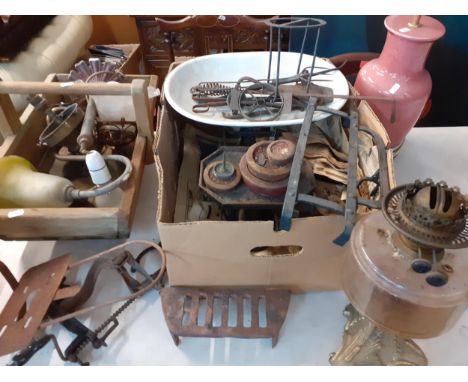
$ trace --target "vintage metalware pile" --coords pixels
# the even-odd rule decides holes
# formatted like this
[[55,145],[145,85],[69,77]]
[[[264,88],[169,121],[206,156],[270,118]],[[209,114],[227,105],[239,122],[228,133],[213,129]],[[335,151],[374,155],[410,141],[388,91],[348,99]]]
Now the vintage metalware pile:
[[[236,79],[215,78],[184,85],[190,89],[179,96],[191,99],[183,111],[171,93],[166,95],[173,122],[184,126],[177,130],[183,150],[177,176],[177,192],[173,214],[173,223],[205,221],[273,221],[276,231],[291,231],[294,218],[342,214],[341,233],[334,238],[335,245],[343,246],[350,241],[351,252],[345,258],[342,273],[343,288],[351,302],[344,312],[348,317],[341,349],[330,356],[330,363],[336,365],[424,365],[428,359],[411,339],[437,336],[450,328],[466,308],[468,288],[463,278],[468,268],[464,248],[468,247],[468,218],[467,199],[457,188],[427,180],[390,189],[387,149],[380,134],[362,123],[357,102],[365,100],[388,102],[391,110],[389,121],[395,120],[394,97],[334,93],[340,68],[316,65],[320,31],[326,24],[323,20],[299,17],[269,19],[270,41],[265,78],[253,78],[245,66],[246,75]],[[117,316],[138,297],[153,289],[160,290],[164,315],[175,344],[179,345],[180,337],[218,337],[271,338],[274,347],[287,314],[291,291],[284,287],[238,285],[201,287],[162,286],[167,257],[159,246],[148,242],[130,242],[73,264],[67,255],[29,269],[18,283],[1,262],[0,269],[14,291],[0,318],[0,355],[21,351],[13,357],[12,364],[24,364],[51,339],[63,360],[85,364],[79,353],[88,343],[99,349],[118,324]],[[73,162],[93,148],[110,146],[122,149],[132,142],[136,133],[135,126],[125,120],[96,122],[95,101],[89,100],[84,114],[76,103],[49,108],[41,97],[35,96],[30,101],[36,108],[44,111],[50,120],[40,139],[42,145],[64,145],[72,155],[55,157]],[[101,326],[92,331],[75,318],[102,306],[85,306],[103,269],[116,270],[132,294],[104,303],[124,302]],[[303,32],[303,42],[292,73],[282,77],[281,34],[291,29]],[[119,79],[111,71],[91,60],[88,64],[79,62],[69,79],[85,81]],[[55,337],[42,330],[57,322],[76,334],[76,338],[62,353]],[[259,257],[281,250],[280,257],[297,253],[302,247],[286,246],[253,248],[250,255]],[[161,268],[155,272],[148,271],[141,263],[144,255],[156,251],[161,257]],[[92,264],[81,287],[68,279],[68,273],[86,263]],[[303,66],[305,41],[310,33],[316,33],[311,65]],[[136,257],[124,247],[143,243],[147,248]],[[73,189],[68,192],[72,200],[91,193]],[[198,115],[205,114],[210,122],[200,122]],[[81,119],[83,123],[79,136],[76,128]],[[120,177],[125,178],[131,170],[127,167]],[[103,157],[118,160],[120,154]]]
[[[325,211],[346,215],[346,228],[337,242],[345,243],[348,239],[355,220],[356,209],[360,205],[371,208],[379,208],[379,201],[366,199],[365,195],[375,194],[385,195],[389,188],[385,147],[381,137],[370,129],[359,125],[356,102],[367,98],[355,95],[333,93],[335,77],[326,78],[340,69],[335,67],[317,67],[315,63],[320,30],[327,23],[318,19],[291,17],[266,21],[270,28],[271,40],[266,79],[256,79],[245,75],[236,82],[228,81],[199,82],[190,88],[193,113],[219,112],[226,121],[233,120],[232,128],[224,122],[208,130],[202,125],[195,125],[196,132],[190,135],[189,139],[217,142],[219,147],[201,160],[199,187],[217,202],[225,216],[236,215],[240,207],[246,215],[259,216],[254,210],[260,207],[271,212],[273,207],[282,208],[282,212],[277,214],[280,230],[289,230],[294,211],[308,215]],[[303,30],[303,45],[297,56],[297,69],[295,75],[280,78],[281,58],[280,45],[274,53],[273,35],[278,34],[277,41],[281,41],[281,33],[287,29]],[[358,163],[358,153],[362,133],[371,137],[370,146],[376,146],[377,162],[374,173],[364,174]],[[285,122],[279,129],[275,126],[265,130],[265,122],[278,120],[287,121],[287,116],[298,110],[305,113],[301,127]],[[310,66],[302,67],[306,37],[312,32],[316,33],[314,54]],[[349,113],[338,109],[343,103],[335,107],[330,107],[334,99],[349,100]],[[248,121],[248,129],[243,126],[237,130],[235,121],[241,119]],[[193,209],[203,204],[204,200],[191,201]],[[334,201],[319,195],[335,195]],[[316,120],[316,112],[321,112],[321,121]],[[328,80],[332,87],[322,86]],[[226,145],[234,139],[236,144]],[[392,98],[385,100],[393,104]]]
[[[275,51],[277,68],[273,68],[273,42],[267,59],[266,78],[259,80],[246,75],[235,81],[217,79],[195,84],[188,89],[192,105],[181,114],[187,118],[176,125],[183,125],[183,156],[179,172],[174,222],[213,220],[274,220],[276,230],[290,231],[293,217],[302,217],[335,214],[346,216],[343,231],[335,240],[337,245],[344,245],[348,240],[357,217],[358,209],[380,208],[380,200],[389,190],[386,146],[378,133],[360,124],[356,102],[364,98],[356,95],[334,94],[333,87],[343,79],[336,75],[340,68],[315,66],[315,52],[310,66],[302,68],[303,50],[295,56],[294,75],[280,78],[281,50]],[[290,290],[283,288],[259,287],[249,289],[226,287],[199,288],[175,287],[162,290],[162,302],[169,328],[177,345],[179,336],[224,336],[255,337],[272,336],[274,345],[278,336],[277,332],[286,315]],[[308,33],[316,31],[315,50],[318,44],[319,30],[326,24],[321,20],[302,18],[288,18],[269,23],[271,36],[277,32],[279,42],[283,30],[289,28],[303,29],[304,41]],[[169,74],[165,89],[168,102],[176,111],[179,107],[172,92],[180,94],[180,87],[170,87],[176,74],[192,62],[188,61]],[[259,326],[259,314],[258,295],[266,299],[268,316],[266,321],[277,326],[274,333]],[[216,299],[220,299],[218,310],[224,313],[218,326],[213,324],[216,313]],[[235,325],[228,326],[229,313],[233,305],[237,309]],[[252,327],[241,326],[245,314],[252,315]],[[299,251],[290,245],[273,249],[292,253]],[[206,304],[207,317],[200,321],[201,301]],[[369,152],[373,153],[371,161],[373,165],[361,165]],[[200,123],[197,116],[205,114],[210,123]],[[257,247],[254,256],[262,256],[262,248]],[[176,122],[182,116],[174,112],[172,116]],[[303,113],[299,123],[293,121],[298,114]],[[250,299],[248,313],[243,302]],[[273,306],[278,319],[271,318]],[[348,101],[347,111],[339,109]],[[282,296],[283,304],[273,305]],[[333,105],[335,97],[344,101]],[[320,86],[327,81],[331,87]],[[229,296],[237,296],[231,302]]]

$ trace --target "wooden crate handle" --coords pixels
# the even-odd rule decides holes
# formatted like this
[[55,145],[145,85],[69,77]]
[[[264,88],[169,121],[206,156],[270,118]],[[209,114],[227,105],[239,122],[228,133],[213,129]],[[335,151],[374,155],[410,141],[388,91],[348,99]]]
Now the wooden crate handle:
[[145,80],[135,79],[130,83],[120,83],[116,84],[112,83],[93,83],[55,82],[40,82],[18,81],[0,81],[0,94],[47,94],[70,95],[132,95],[132,86],[144,87]]
[[[76,95],[102,95],[131,96],[134,109],[139,133],[148,140],[147,150],[145,159],[146,163],[152,163],[154,159],[152,151],[153,135],[153,118],[150,112],[150,102],[148,96],[148,81],[140,78],[133,79],[131,83],[86,83],[64,82],[47,82],[55,78],[55,75],[50,75],[45,82],[21,81],[0,81],[0,99],[4,97],[8,94],[35,94]],[[20,127],[16,120],[10,120],[8,128],[0,129],[1,136],[5,139],[8,135],[15,134]],[[6,118],[4,109],[0,116],[0,121]],[[6,105],[3,101],[0,105],[3,110]],[[9,119],[11,119],[11,115],[8,115]]]
[[[41,94],[45,95],[49,94],[58,95],[99,95],[130,96],[134,106],[138,130],[141,135],[147,138],[148,142],[146,155],[145,159],[146,163],[151,163],[155,160],[152,151],[152,145],[154,133],[153,128],[153,118],[149,109],[150,102],[148,96],[148,81],[141,79],[133,79],[131,83],[86,83],[64,82],[46,82],[12,81],[0,81],[0,95],[13,94]],[[15,134],[18,130],[18,126],[14,125],[1,130],[0,133],[4,139],[6,135]],[[53,77],[48,76],[49,80]]]

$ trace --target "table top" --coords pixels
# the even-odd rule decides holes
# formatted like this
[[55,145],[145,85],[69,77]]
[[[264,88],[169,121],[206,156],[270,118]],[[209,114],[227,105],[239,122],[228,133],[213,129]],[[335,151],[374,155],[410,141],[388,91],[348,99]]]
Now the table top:
[[[89,348],[83,353],[83,358],[90,361],[92,365],[328,365],[329,353],[337,350],[341,344],[343,328],[346,321],[342,312],[348,302],[343,292],[313,292],[292,296],[288,314],[280,333],[279,341],[275,348],[271,348],[271,340],[263,339],[252,340],[227,338],[183,338],[178,348],[174,344],[165,323],[158,293],[149,292],[130,306],[118,319],[121,323],[108,339],[108,347],[96,350]],[[409,134],[395,162],[395,171],[398,184],[411,182],[418,178],[423,180],[430,177],[436,181],[445,180],[449,186],[458,185],[463,192],[468,193],[468,172],[465,167],[468,162],[468,127],[442,127],[438,128],[415,128]],[[30,267],[70,251],[75,259],[86,257],[123,241],[117,240],[46,241],[36,242],[15,241],[7,242],[0,240],[0,260],[4,261],[18,278]],[[426,354],[431,365],[468,365],[468,312],[465,312],[454,328],[440,337],[416,341]],[[155,193],[157,178],[153,167],[148,165],[145,169],[132,232],[130,239],[159,240],[155,219],[156,203]],[[28,365],[64,365],[50,343],[31,359]],[[83,323],[94,329],[113,312],[108,308],[90,315]],[[57,325],[50,332],[55,333],[63,350],[74,338],[69,332]],[[6,283],[0,281],[0,309],[4,306],[10,293]],[[106,289],[106,282],[111,285],[111,274],[101,282],[100,287]],[[12,356],[0,357],[0,365],[8,363]],[[105,294],[114,292],[105,290]]]

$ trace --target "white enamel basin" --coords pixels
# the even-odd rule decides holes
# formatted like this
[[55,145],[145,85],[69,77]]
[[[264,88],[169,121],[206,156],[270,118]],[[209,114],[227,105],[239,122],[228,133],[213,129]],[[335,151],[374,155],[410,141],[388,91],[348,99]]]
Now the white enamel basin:
[[[248,76],[258,79],[267,79],[269,52],[242,52],[240,53],[226,53],[203,56],[189,60],[181,64],[168,74],[165,81],[164,86],[165,98],[176,111],[187,118],[201,123],[213,125],[237,127],[268,126],[281,126],[302,124],[305,112],[301,111],[283,112],[277,120],[273,121],[251,122],[244,119],[237,120],[227,119],[222,116],[222,111],[229,111],[228,106],[213,108],[204,113],[196,113],[192,111],[192,107],[195,103],[191,97],[190,88],[201,82],[213,82],[236,81],[241,77]],[[335,71],[325,75],[319,75],[313,79],[329,79],[331,82],[317,82],[318,85],[326,86],[333,89],[334,94],[349,95],[348,82],[340,71]],[[280,77],[288,77],[296,74],[299,61],[299,53],[291,52],[281,52]],[[338,98],[326,106],[338,110],[342,108],[347,100]],[[313,56],[304,54],[300,69],[311,66]],[[315,65],[324,68],[334,68],[333,64],[317,57]],[[277,54],[275,51],[272,56],[271,79],[276,77],[276,66]],[[323,112],[316,112],[314,116],[315,122],[330,115]],[[314,72],[325,70],[316,67]]]

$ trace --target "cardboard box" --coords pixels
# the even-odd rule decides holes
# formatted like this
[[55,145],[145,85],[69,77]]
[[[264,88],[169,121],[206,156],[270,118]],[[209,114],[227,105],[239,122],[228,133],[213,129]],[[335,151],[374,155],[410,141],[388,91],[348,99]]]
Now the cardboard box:
[[[157,223],[162,244],[167,256],[167,268],[171,286],[270,286],[287,288],[296,293],[310,291],[341,290],[341,275],[340,271],[344,257],[350,254],[349,243],[343,247],[333,244],[333,240],[342,232],[344,225],[344,217],[336,215],[310,217],[293,219],[291,231],[274,231],[273,221],[205,221],[173,223],[177,191],[178,171],[177,165],[180,151],[178,124],[172,123],[165,105],[159,114],[155,145],[155,162],[159,178]],[[387,144],[388,137],[384,128],[366,102],[361,102],[359,107],[361,123],[378,132]],[[390,187],[395,185],[393,173],[393,154],[388,151],[387,160],[389,169]],[[280,254],[274,254],[258,247],[279,247]],[[293,246],[300,247],[292,251],[287,249]]]
[[140,69],[140,65],[142,65],[142,54],[140,44],[102,44],[105,46],[113,48],[117,48],[122,49],[127,59],[124,63],[119,70],[124,74],[139,74],[141,73]]

